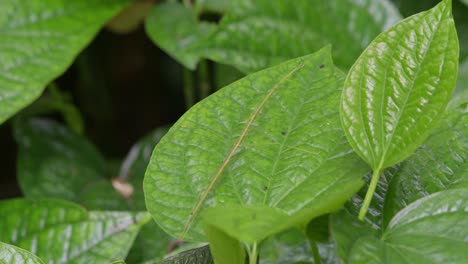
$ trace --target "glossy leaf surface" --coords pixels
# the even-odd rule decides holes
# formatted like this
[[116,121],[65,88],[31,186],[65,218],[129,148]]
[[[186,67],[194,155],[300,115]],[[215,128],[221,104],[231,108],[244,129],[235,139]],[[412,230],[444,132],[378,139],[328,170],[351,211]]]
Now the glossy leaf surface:
[[[156,147],[146,173],[144,183],[145,196],[148,209],[157,222],[170,234],[190,240],[204,240],[200,227],[199,214],[206,206],[245,205],[270,207],[290,216],[284,226],[305,223],[315,216],[335,210],[362,185],[361,177],[369,170],[351,150],[341,129],[338,110],[342,73],[333,66],[329,49],[324,49],[314,54],[293,60],[251,75],[226,87],[194,106],[175,124]],[[256,233],[255,239],[268,235]]]
[[[333,44],[336,64],[344,68],[349,68],[361,52],[376,35],[400,19],[398,12],[388,0],[376,1],[340,0],[318,1],[300,0],[291,5],[289,1],[249,0],[240,0],[231,5],[219,25],[209,34],[199,33],[194,16],[190,11],[181,5],[169,5],[173,8],[182,11],[169,13],[167,9],[161,6],[154,9],[150,18],[147,22],[148,32],[155,43],[165,50],[185,66],[191,69],[195,67],[196,60],[202,57],[208,58],[221,63],[233,65],[245,73],[253,72],[292,58],[305,55],[316,51],[327,44]],[[169,31],[162,28],[169,25],[176,25],[171,27]]]
[[23,249],[1,242],[0,243],[0,263],[5,264],[44,264],[44,262],[36,256],[29,252]]
[[357,153],[377,171],[395,164],[408,157],[426,139],[441,117],[455,86],[458,67],[458,42],[451,12],[451,0],[445,0],[431,10],[415,15],[397,24],[377,37],[357,60],[350,71],[344,85],[341,108],[343,126],[350,142]]
[[126,5],[127,0],[98,0],[78,1],[56,0],[3,0],[0,5],[0,123],[1,123],[37,98],[49,82],[64,72],[66,68],[70,65],[78,53],[88,44],[104,23],[114,15]]
[[94,211],[88,212],[78,205],[58,200],[39,200],[16,199],[0,201],[0,210],[2,214],[0,221],[0,240],[12,244],[30,251],[48,263],[108,263],[114,260],[124,259],[141,225],[148,220],[148,214],[139,214],[135,215],[127,212],[116,212]]
[[387,225],[392,217],[399,211],[412,202],[436,192],[455,188],[468,187],[468,168],[467,164],[468,154],[467,150],[468,148],[468,116],[466,104],[462,104],[456,108],[449,111],[444,117],[439,126],[423,145],[407,160],[398,166],[393,170],[386,171],[386,178],[391,178],[385,200],[383,211],[384,224]]
[[[452,4],[453,6],[452,11],[455,19],[455,23],[458,37],[460,41],[460,58],[466,59],[468,55],[468,20],[466,15],[468,12],[468,5],[462,3],[468,0],[452,0]],[[416,13],[427,10],[436,5],[441,1],[439,0],[411,1],[404,0],[391,0],[394,4],[405,17],[414,15]]]
[[380,239],[370,236],[359,239],[353,247],[348,260],[351,263],[465,263],[468,256],[468,243],[465,239],[468,235],[468,213],[466,209],[468,205],[468,189],[457,189],[440,192],[416,201],[398,213],[392,220]]
[[[397,212],[418,199],[439,191],[467,187],[468,176],[466,166],[466,134],[466,106],[463,104],[451,109],[446,113],[438,127],[419,149],[405,161],[386,170],[380,179],[368,213],[362,223],[357,218],[357,213],[364,197],[366,186],[345,205],[346,209],[332,216],[331,229],[337,245],[337,252],[341,259],[346,259],[354,243],[362,237],[376,235],[382,233],[385,228]],[[371,177],[366,177],[368,183]]]

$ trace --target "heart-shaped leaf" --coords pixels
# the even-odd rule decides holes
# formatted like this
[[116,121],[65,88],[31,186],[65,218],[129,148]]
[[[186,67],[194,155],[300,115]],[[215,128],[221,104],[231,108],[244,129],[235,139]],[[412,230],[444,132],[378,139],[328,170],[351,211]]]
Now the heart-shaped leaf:
[[377,1],[369,0],[362,1],[354,0],[336,0],[320,1],[296,0],[292,6],[289,1],[251,0],[238,0],[228,8],[225,16],[217,27],[203,23],[198,24],[193,11],[181,5],[173,4],[157,5],[146,22],[147,31],[154,42],[185,66],[193,70],[201,56],[221,63],[233,65],[245,73],[253,72],[292,58],[305,55],[316,51],[327,44],[332,44],[335,50],[334,57],[338,66],[346,68],[350,67],[361,52],[377,34],[400,19],[398,12],[388,0]]
[[31,264],[44,264],[44,262],[36,256],[29,252],[23,249],[1,242],[0,243],[0,263],[5,264],[16,264],[20,263]]
[[412,154],[429,135],[441,117],[455,87],[458,68],[458,41],[451,12],[451,0],[445,0],[431,10],[417,14],[398,23],[377,37],[361,55],[349,72],[344,85],[341,107],[342,122],[348,139],[354,150],[374,169],[374,175],[359,218],[363,218],[382,170],[403,160]]
[[0,221],[0,240],[20,247],[30,251],[48,263],[108,263],[114,260],[124,259],[132,243],[142,224],[149,220],[149,215],[142,213],[137,215],[126,212],[117,212],[95,211],[88,212],[79,206],[68,202],[57,200],[43,200],[16,199],[0,201],[0,210],[2,214]]
[[348,259],[348,263],[420,263],[465,263],[468,258],[468,243],[466,239],[468,235],[468,194],[468,189],[454,189],[440,192],[421,199],[413,203],[398,213],[392,220],[380,239],[376,237],[369,236],[360,238],[353,246]]
[[[301,223],[305,224],[313,217],[335,210],[362,185],[362,177],[368,169],[351,150],[341,129],[338,110],[340,91],[343,74],[332,65],[329,47],[309,56],[296,59],[251,75],[226,87],[194,106],[175,124],[156,147],[145,176],[144,189],[148,209],[157,222],[171,235],[190,240],[205,240],[200,227],[199,213],[205,208],[211,206],[234,206],[269,207],[289,216],[282,228]],[[254,238],[267,237],[267,233],[258,232]],[[264,223],[250,222],[255,226]]]
[[64,72],[66,68],[70,65],[78,53],[88,44],[104,23],[125,6],[128,0],[97,0],[79,1],[57,0],[3,0],[0,5],[0,123],[1,123],[37,98],[49,82]]

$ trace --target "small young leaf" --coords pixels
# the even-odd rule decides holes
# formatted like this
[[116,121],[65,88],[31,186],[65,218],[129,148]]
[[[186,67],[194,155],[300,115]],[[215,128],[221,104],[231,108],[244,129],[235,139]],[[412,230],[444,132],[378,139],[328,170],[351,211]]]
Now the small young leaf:
[[465,263],[468,258],[467,244],[468,228],[468,188],[443,191],[418,200],[399,212],[392,220],[380,239],[370,236],[360,238],[352,248],[348,259],[348,263],[416,263],[447,263],[460,264]]
[[218,264],[244,264],[246,256],[244,247],[242,243],[228,235],[216,227],[211,225],[207,225],[204,229],[210,243],[210,251],[215,263]]
[[[219,91],[191,108],[170,130],[156,147],[144,179],[145,198],[148,209],[158,223],[171,235],[188,240],[205,240],[200,225],[199,213],[207,207],[229,205],[266,206],[279,210],[290,216],[281,228],[306,223],[313,217],[338,209],[362,184],[362,177],[369,168],[352,152],[341,129],[338,108],[342,73],[332,65],[329,47],[309,56],[296,59],[246,77]],[[255,239],[269,235],[256,233]],[[271,231],[267,228],[261,230]]]
[[441,117],[455,87],[458,68],[459,45],[451,12],[451,0],[445,0],[431,10],[417,14],[398,23],[377,37],[361,55],[349,72],[344,85],[341,104],[342,123],[348,139],[354,149],[375,171],[363,208],[360,218],[363,218],[377,181],[383,169],[402,161],[413,153],[429,135]]
[[49,82],[65,71],[67,67],[71,64],[78,53],[89,43],[104,23],[125,6],[128,0],[97,0],[79,1],[57,0],[2,0],[0,6],[0,124],[18,111],[26,106],[38,97]]
[[66,262],[81,263],[108,263],[113,260],[124,259],[141,225],[148,221],[150,216],[146,213],[136,214],[125,212],[87,211],[75,204],[59,200],[40,200],[16,199],[0,201],[0,210],[2,214],[0,221],[1,230],[0,235],[0,240],[20,247],[30,251],[48,263],[62,263]]
[[17,264],[21,263],[30,264],[44,264],[44,262],[36,256],[29,252],[23,249],[1,242],[0,243],[0,263],[5,264]]

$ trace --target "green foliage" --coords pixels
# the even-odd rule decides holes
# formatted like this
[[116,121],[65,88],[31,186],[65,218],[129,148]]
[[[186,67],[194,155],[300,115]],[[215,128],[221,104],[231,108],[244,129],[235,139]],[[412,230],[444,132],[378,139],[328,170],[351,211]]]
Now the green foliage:
[[429,11],[423,12],[401,21],[377,37],[361,55],[349,72],[345,82],[341,104],[341,114],[343,127],[350,142],[354,149],[374,170],[374,175],[360,218],[363,218],[382,170],[407,158],[424,142],[441,117],[450,99],[457,80],[459,46],[451,11],[451,1],[446,0]]
[[58,200],[38,200],[16,199],[0,201],[0,210],[3,216],[0,220],[1,227],[0,240],[30,251],[48,263],[54,262],[69,263],[107,263],[112,260],[117,260],[125,257],[141,225],[150,219],[146,213],[134,214],[126,212],[87,211],[78,205]]
[[377,237],[367,236],[362,237],[355,242],[348,257],[349,263],[464,263],[468,257],[466,237],[468,233],[466,227],[468,223],[468,212],[466,211],[468,196],[466,189],[457,189],[440,192],[421,199],[411,204],[396,215],[381,236]]
[[[329,212],[337,208],[362,185],[361,177],[368,170],[350,150],[340,126],[338,108],[342,73],[332,65],[329,49],[324,49],[317,53],[293,60],[249,76],[219,91],[189,110],[171,129],[156,147],[145,177],[144,186],[148,209],[159,224],[172,235],[191,240],[203,240],[199,214],[208,205],[252,205],[247,210],[264,210],[289,217],[283,225],[273,227],[276,231],[308,222],[311,217]],[[265,226],[264,231],[259,230],[256,236],[250,238],[261,240],[270,234],[272,226]],[[263,222],[252,220],[250,229]],[[238,230],[225,231],[229,234],[236,235]]]
[[25,250],[2,242],[0,242],[0,263],[5,264],[15,264],[19,263],[36,264],[44,264],[44,262],[36,256],[29,252]]
[[[22,110],[13,120],[12,127],[18,145],[17,179],[25,198],[0,201],[0,263],[163,263],[226,264],[347,263],[465,263],[468,258],[468,170],[466,165],[468,144],[467,111],[468,7],[458,0],[427,1],[375,0],[286,1],[248,0],[223,1],[203,0],[136,3],[115,17],[127,4],[128,0],[80,1],[48,0],[17,1],[8,0],[0,2],[0,123]],[[188,110],[173,126],[157,128],[134,144],[125,158],[103,155],[86,136],[96,139],[96,127],[75,104],[82,106],[80,99],[58,88],[58,78],[113,15],[112,22],[105,27],[121,32],[133,30],[144,17],[146,33],[150,39],[187,69],[175,71],[184,76],[182,91]],[[98,91],[103,80],[81,61],[76,70]],[[47,85],[47,93],[28,108],[23,109],[41,95]],[[401,13],[409,17],[399,22]],[[62,119],[66,125],[52,119]]]
[[96,0],[78,1],[56,0],[4,0],[0,5],[0,102],[2,106],[0,110],[0,124],[8,118],[38,98],[48,83],[61,74],[68,68],[78,54],[92,39],[105,22],[113,16],[127,4],[128,0]]
[[361,52],[377,34],[400,19],[398,12],[387,0],[377,1],[335,0],[310,2],[309,0],[296,0],[292,6],[289,1],[249,0],[240,0],[233,2],[218,26],[210,25],[204,22],[196,23],[196,16],[195,12],[179,4],[162,4],[155,8],[146,23],[147,30],[153,41],[186,67],[194,69],[198,60],[203,57],[222,63],[233,65],[245,73],[253,72],[289,59],[314,52],[326,45],[332,43],[334,47],[334,57],[338,66],[346,68],[350,66]]

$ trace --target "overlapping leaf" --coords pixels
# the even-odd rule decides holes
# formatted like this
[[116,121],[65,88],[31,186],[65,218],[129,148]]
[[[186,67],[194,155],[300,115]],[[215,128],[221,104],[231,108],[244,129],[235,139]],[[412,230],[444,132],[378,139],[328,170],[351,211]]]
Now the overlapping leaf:
[[148,214],[139,214],[135,215],[127,212],[115,212],[95,211],[87,212],[83,208],[71,203],[58,200],[37,200],[17,199],[0,201],[0,210],[2,214],[0,221],[0,240],[20,247],[30,251],[48,263],[108,263],[114,260],[124,259],[141,225],[148,220]]
[[458,67],[458,42],[451,12],[451,0],[445,0],[431,10],[413,16],[397,24],[376,38],[356,62],[349,73],[344,86],[341,108],[343,126],[349,140],[355,151],[377,171],[395,164],[406,158],[426,139],[441,117],[455,86]]
[[29,264],[44,264],[44,262],[36,256],[29,252],[25,250],[2,242],[0,242],[0,263],[5,264],[16,264],[20,263]]
[[195,15],[188,9],[180,5],[171,4],[161,5],[155,8],[146,23],[147,30],[154,42],[187,67],[193,69],[198,59],[204,57],[223,63],[232,65],[244,72],[253,72],[289,59],[314,52],[326,44],[332,44],[334,48],[335,62],[341,67],[348,68],[362,51],[376,35],[400,19],[398,12],[387,0],[379,1],[336,0],[312,2],[308,0],[300,0],[291,5],[289,1],[247,0],[240,0],[231,5],[221,23],[215,29],[212,25],[209,30],[200,31],[199,28],[205,24],[196,25]]
[[385,198],[385,202],[383,210],[384,225],[388,224],[391,218],[399,211],[412,202],[433,193],[444,190],[464,187],[468,187],[468,168],[467,164],[468,154],[467,150],[468,148],[468,115],[465,103],[450,111],[445,115],[441,124],[428,139],[423,146],[416,151],[411,157],[393,170],[388,172],[387,178],[391,179]]
[[75,57],[91,40],[103,24],[126,5],[127,0],[98,0],[78,1],[56,0],[3,0],[0,5],[0,123],[1,123],[37,98],[48,83],[62,73],[71,64]]
[[[157,222],[171,235],[190,240],[204,240],[200,225],[200,212],[208,206],[250,206],[255,209],[268,207],[288,216],[288,220],[281,228],[307,222],[313,217],[336,209],[362,185],[361,178],[368,169],[350,149],[341,129],[338,111],[340,88],[343,75],[332,64],[329,48],[314,54],[293,60],[272,68],[251,75],[224,88],[193,107],[175,124],[156,147],[146,173],[144,183],[145,196],[148,209]],[[263,223],[251,219],[242,224],[265,227],[265,231],[271,232],[276,226],[269,228]],[[258,232],[252,239],[266,238],[267,233]],[[235,237],[242,233],[222,230]]]
[[357,214],[365,193],[365,189],[355,195],[347,205],[345,210],[333,216],[331,224],[334,237],[336,241],[338,255],[345,260],[354,243],[362,237],[373,236],[382,232],[397,212],[418,199],[440,191],[467,187],[468,177],[466,166],[466,156],[467,142],[466,137],[468,133],[466,129],[467,117],[465,103],[450,109],[443,118],[442,123],[418,150],[409,158],[400,164],[387,169],[380,180],[376,190],[376,194],[370,206],[364,222],[358,221]]
[[362,237],[354,244],[348,258],[348,263],[448,263],[465,263],[468,256],[468,243],[465,239],[468,235],[468,213],[466,209],[468,205],[468,188],[443,191],[421,199],[413,203],[398,213],[392,220],[380,239],[372,236]]

